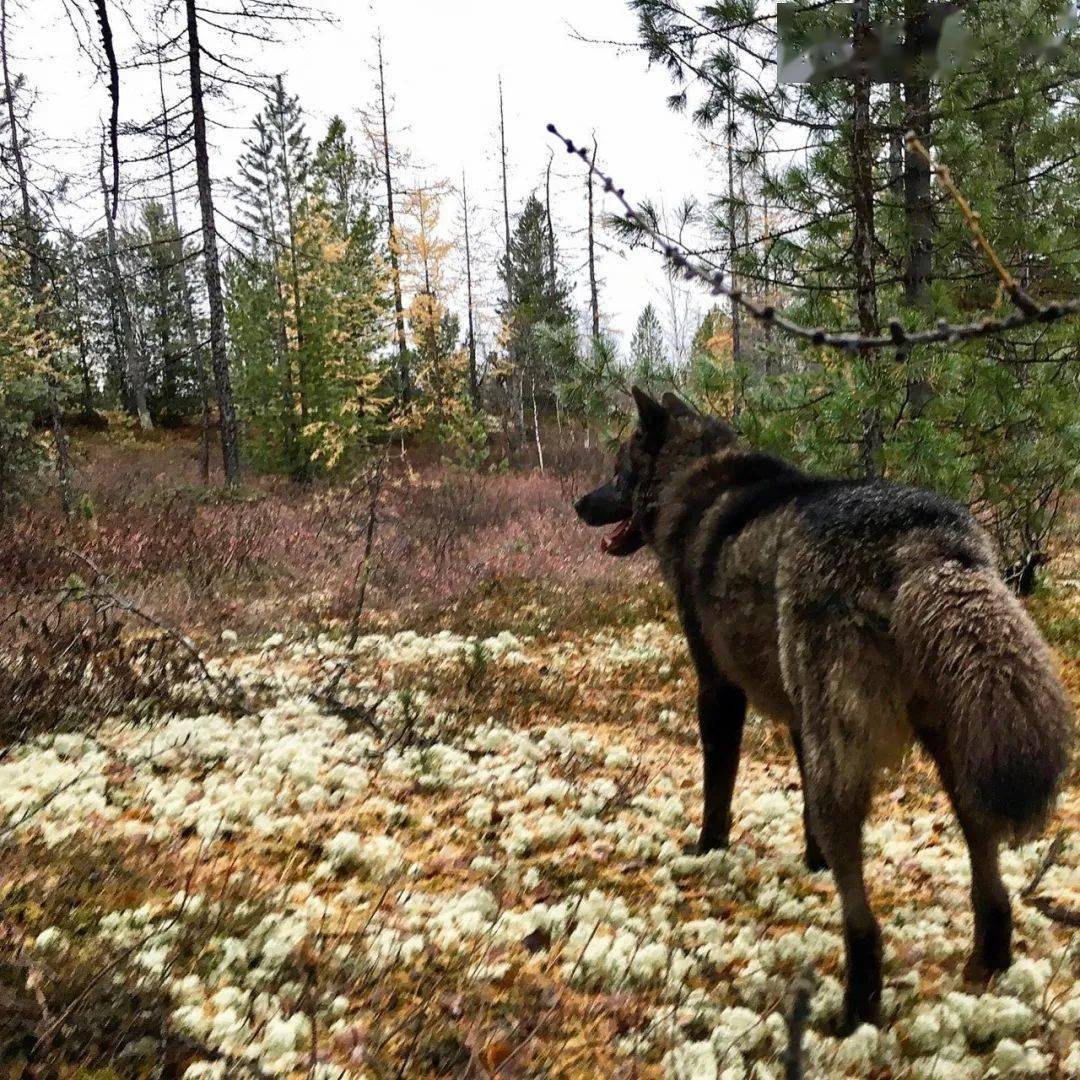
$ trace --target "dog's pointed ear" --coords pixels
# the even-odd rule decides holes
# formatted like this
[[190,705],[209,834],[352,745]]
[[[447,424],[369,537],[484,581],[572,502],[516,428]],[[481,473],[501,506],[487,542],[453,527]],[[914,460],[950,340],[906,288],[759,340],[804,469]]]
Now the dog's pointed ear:
[[699,415],[695,409],[674,393],[670,392],[665,392],[662,397],[661,403],[665,410],[672,416],[679,418],[693,418]]
[[634,385],[631,392],[638,409],[640,426],[648,444],[653,448],[658,448],[664,437],[667,421],[667,414],[664,407],[639,387]]

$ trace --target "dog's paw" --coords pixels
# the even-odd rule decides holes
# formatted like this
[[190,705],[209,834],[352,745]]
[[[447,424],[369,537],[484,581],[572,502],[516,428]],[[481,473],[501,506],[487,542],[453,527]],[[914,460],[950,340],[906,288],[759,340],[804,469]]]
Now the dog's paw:
[[837,1038],[845,1038],[851,1035],[863,1024],[881,1026],[880,1006],[876,1003],[854,1003],[850,1001],[845,1001],[842,1011],[827,1026],[827,1033]]
[[992,977],[1008,969],[1010,965],[1009,958],[1005,957],[1000,957],[992,961],[978,955],[972,955],[965,964],[962,975],[964,986],[969,989],[979,991],[985,990]]
[[728,849],[729,841],[727,837],[710,836],[702,833],[697,842],[685,846],[683,850],[684,854],[695,856],[702,856],[712,851]]

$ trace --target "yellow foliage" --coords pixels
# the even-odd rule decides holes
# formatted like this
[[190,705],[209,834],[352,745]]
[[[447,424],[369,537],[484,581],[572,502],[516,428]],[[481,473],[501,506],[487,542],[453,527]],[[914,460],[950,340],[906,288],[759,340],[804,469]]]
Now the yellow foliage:
[[7,394],[16,382],[45,374],[47,370],[46,358],[52,337],[36,327],[35,322],[39,308],[31,301],[26,285],[26,257],[5,252],[0,255],[0,394]]

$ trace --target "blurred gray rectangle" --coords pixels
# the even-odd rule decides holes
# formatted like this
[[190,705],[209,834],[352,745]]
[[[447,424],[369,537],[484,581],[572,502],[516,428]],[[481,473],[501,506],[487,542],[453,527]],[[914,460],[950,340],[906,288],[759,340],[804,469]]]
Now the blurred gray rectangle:
[[[821,7],[806,8],[787,2],[777,4],[777,79],[780,84],[814,84],[838,78],[852,79],[859,65],[865,65],[873,82],[884,83],[903,81],[916,70],[924,77],[945,77],[960,68],[978,50],[978,41],[964,22],[962,9],[955,3],[928,4],[910,26],[903,20],[884,20],[869,25],[860,57],[856,56],[852,35],[854,3],[839,3]],[[1021,53],[1052,59],[1061,53],[1066,34],[1077,25],[1077,5],[1068,2],[1057,18],[1056,33],[1027,35],[1020,40]]]

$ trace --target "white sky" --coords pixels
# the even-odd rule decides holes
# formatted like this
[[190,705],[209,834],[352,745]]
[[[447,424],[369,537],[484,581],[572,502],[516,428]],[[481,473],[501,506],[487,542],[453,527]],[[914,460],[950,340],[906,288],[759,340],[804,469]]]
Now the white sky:
[[[382,29],[389,87],[395,100],[390,139],[411,154],[417,181],[447,178],[457,184],[464,168],[478,216],[472,224],[489,256],[481,278],[489,293],[497,290],[493,268],[501,234],[497,125],[497,79],[504,83],[512,215],[533,188],[542,194],[544,170],[553,141],[544,128],[550,120],[578,142],[598,137],[601,162],[631,194],[675,206],[687,196],[706,197],[721,183],[721,170],[709,166],[690,121],[665,107],[670,85],[666,72],[649,68],[640,51],[582,43],[572,38],[574,29],[586,37],[631,42],[636,38],[635,20],[623,0],[378,0],[370,3],[325,0],[337,24],[296,29],[282,45],[263,47],[251,68],[284,73],[289,90],[300,95],[313,144],[334,112],[354,126],[357,109],[374,105],[375,32]],[[35,0],[18,17],[9,31],[16,62],[38,94],[33,126],[57,142],[38,155],[75,175],[96,168],[96,134],[107,107],[106,90],[77,51],[59,0]],[[668,307],[666,279],[657,255],[616,250],[603,254],[600,264],[602,318],[625,347],[641,307],[653,299],[664,318]],[[563,266],[575,289],[575,303],[584,311],[589,296],[584,254],[585,207],[583,166],[559,149],[555,160],[553,200]],[[232,102],[208,101],[210,118],[230,126],[212,131],[216,146],[211,168],[217,182],[233,173],[240,142],[260,102],[240,91]],[[131,121],[156,111],[156,78],[137,73],[123,75],[121,119]],[[81,198],[83,225],[100,213],[100,195],[84,181],[72,187]],[[122,58],[131,55],[135,36],[112,1],[117,48]],[[458,227],[457,199],[447,202],[442,219],[449,234]],[[705,308],[709,298],[695,294],[694,304]],[[186,212],[193,227],[196,221],[190,201]],[[132,141],[122,153],[141,153]],[[222,232],[236,234],[222,221]]]

